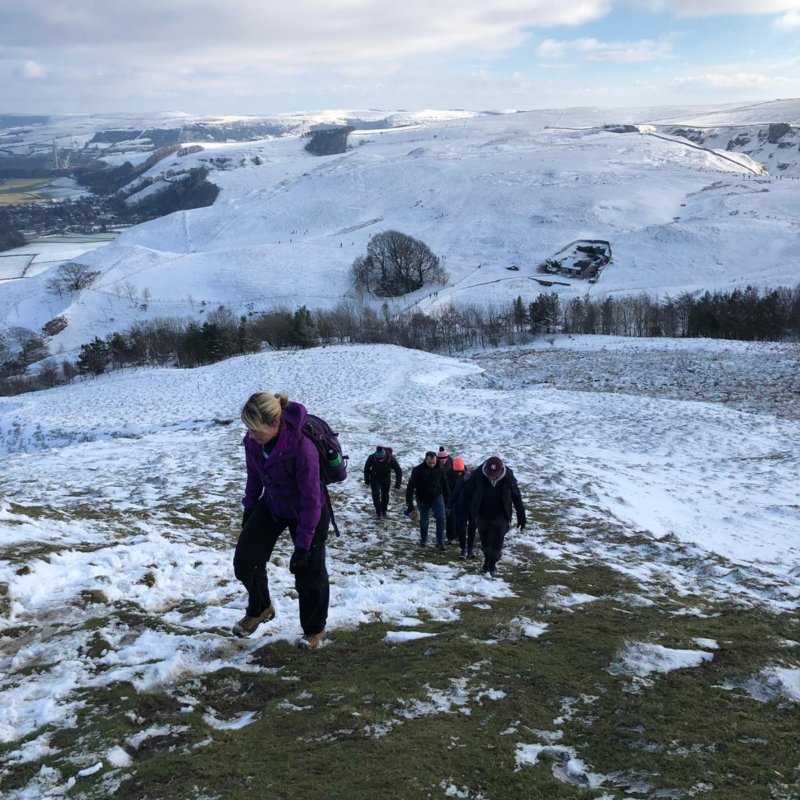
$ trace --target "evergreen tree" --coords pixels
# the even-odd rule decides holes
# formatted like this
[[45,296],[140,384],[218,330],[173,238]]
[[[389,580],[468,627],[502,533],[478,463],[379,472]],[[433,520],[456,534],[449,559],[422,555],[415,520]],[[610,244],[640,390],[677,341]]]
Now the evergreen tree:
[[77,363],[78,371],[83,374],[87,374],[97,375],[105,372],[109,364],[109,349],[107,344],[97,336],[92,341],[92,342],[82,345],[80,349],[80,353]]
[[311,347],[317,339],[317,332],[312,315],[305,305],[303,305],[295,311],[292,318],[291,333],[291,338],[293,343],[303,348]]

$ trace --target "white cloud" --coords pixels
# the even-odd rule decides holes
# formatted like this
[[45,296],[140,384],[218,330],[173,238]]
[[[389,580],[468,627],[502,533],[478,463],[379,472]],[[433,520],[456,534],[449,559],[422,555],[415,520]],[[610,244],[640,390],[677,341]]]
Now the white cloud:
[[529,40],[532,29],[554,25],[569,26],[596,20],[610,11],[614,0],[577,0],[566,5],[548,0],[498,0],[489,7],[477,0],[337,0],[297,0],[290,4],[268,4],[251,0],[170,0],[139,0],[135,3],[108,3],[103,0],[49,0],[45,3],[0,0],[0,17],[4,41],[14,42],[17,63],[30,60],[48,71],[48,81],[39,81],[36,95],[27,94],[19,77],[4,99],[10,107],[48,109],[58,97],[59,108],[74,111],[141,106],[141,101],[156,100],[161,108],[190,108],[213,111],[233,97],[253,97],[252,110],[264,110],[263,103],[280,96],[293,105],[293,94],[326,97],[325,91],[335,85],[341,97],[342,82],[360,81],[359,92],[370,102],[392,103],[400,91],[394,79],[389,96],[376,90],[376,79],[401,76],[404,83],[412,70],[424,67],[428,71],[426,96],[432,94],[430,74],[441,74],[449,59],[484,60],[506,55]]
[[46,78],[49,72],[46,67],[36,61],[30,60],[24,63],[20,68],[18,72],[20,77],[26,80],[34,80]]
[[709,73],[675,78],[674,82],[680,85],[691,84],[696,84],[718,89],[764,87],[775,84],[790,83],[791,79],[779,77],[766,76],[758,73],[737,72],[735,73]]
[[[775,24],[787,30],[800,13],[800,0],[571,0],[500,0],[488,5],[481,0],[295,0],[290,5],[256,0],[172,0],[139,0],[135,3],[109,3],[105,0],[50,0],[46,3],[0,0],[0,79],[5,107],[23,110],[97,111],[114,108],[180,109],[202,113],[266,113],[270,111],[362,103],[373,105],[494,107],[500,105],[528,106],[561,98],[554,85],[542,87],[549,75],[575,73],[574,89],[602,90],[590,76],[579,75],[600,61],[632,64],[672,60],[677,36],[665,32],[675,17],[730,13],[770,13],[779,19]],[[588,36],[571,40],[562,28],[592,23],[621,8],[662,13],[652,38],[629,41],[606,41]],[[492,98],[475,75],[484,68],[503,93]],[[536,65],[519,66],[529,47],[541,39]],[[621,102],[632,84],[608,87]],[[504,70],[522,69],[524,76],[510,80]],[[549,27],[559,28],[559,37],[545,38]],[[702,72],[728,71],[706,65]]]
[[581,24],[598,18],[611,11],[611,0],[576,0],[568,5],[547,0],[498,0],[489,7],[479,0],[406,0],[402,4],[389,0],[297,0],[290,4],[269,4],[247,0],[229,0],[223,6],[215,0],[174,0],[166,5],[159,0],[140,0],[136,3],[109,4],[100,0],[51,0],[46,4],[0,0],[0,14],[5,32],[12,40],[32,46],[50,45],[59,48],[112,45],[122,48],[168,44],[172,52],[196,53],[205,52],[227,57],[249,52],[258,53],[261,61],[285,58],[327,60],[371,58],[380,53],[401,54],[448,51],[464,47],[493,52],[514,47],[524,39],[528,28]]
[[569,41],[559,41],[552,39],[545,39],[537,48],[537,55],[544,59],[554,59],[561,58],[573,53],[583,54],[590,60],[631,63],[666,59],[670,57],[672,52],[671,44],[667,39],[655,40],[642,40],[635,42],[602,42],[593,38],[582,38]]
[[704,17],[731,14],[774,14],[800,10],[800,0],[624,0],[624,4],[636,9],[659,13],[670,13],[680,17]]
[[555,59],[563,57],[566,53],[569,47],[569,43],[564,41],[559,41],[552,39],[546,39],[539,44],[536,51],[537,55],[541,58],[550,59]]
[[800,10],[791,10],[778,19],[774,23],[774,27],[780,30],[793,30],[800,27]]

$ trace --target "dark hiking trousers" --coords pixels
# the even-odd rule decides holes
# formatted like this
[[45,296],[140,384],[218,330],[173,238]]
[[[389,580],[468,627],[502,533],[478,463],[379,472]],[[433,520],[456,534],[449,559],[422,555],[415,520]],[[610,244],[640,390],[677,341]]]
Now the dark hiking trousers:
[[372,498],[375,509],[377,515],[385,515],[387,511],[390,492],[391,476],[387,476],[386,480],[380,479],[372,479],[370,483]]
[[[248,593],[247,615],[257,617],[271,604],[266,567],[279,535],[288,528],[294,542],[297,520],[288,520],[274,517],[263,501],[259,500],[242,529],[234,555],[234,572],[237,579],[241,581]],[[316,634],[326,627],[329,602],[329,581],[326,563],[326,541],[330,518],[328,508],[323,506],[319,522],[315,530],[306,569],[295,573],[295,587],[298,593],[300,622],[304,634]]]
[[454,510],[451,514],[454,519],[454,528],[459,544],[461,550],[465,550],[469,552],[473,552],[476,536],[476,526],[475,521],[471,518],[464,520],[459,518]]
[[482,549],[485,559],[487,569],[492,570],[501,557],[504,538],[510,527],[508,520],[504,517],[484,518],[479,516],[477,520],[477,527]]
[[458,536],[456,529],[455,512],[451,510],[446,513],[446,520],[445,535],[447,542],[453,542]]

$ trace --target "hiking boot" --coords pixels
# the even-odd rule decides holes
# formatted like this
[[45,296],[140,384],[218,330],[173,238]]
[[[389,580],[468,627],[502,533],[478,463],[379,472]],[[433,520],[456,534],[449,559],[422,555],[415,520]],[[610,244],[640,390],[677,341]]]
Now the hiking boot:
[[441,552],[445,551],[447,549],[445,544],[442,542],[437,542],[436,547],[437,550]]
[[427,544],[427,539],[425,538],[421,538],[419,541],[419,546],[421,547],[425,547]]
[[470,559],[473,559],[477,557],[474,551],[470,549],[470,550],[467,551],[467,555],[466,557]]
[[297,647],[301,649],[315,649],[319,647],[321,642],[326,636],[325,630],[320,631],[320,632],[312,634],[304,634],[297,642]]
[[462,548],[459,553],[459,558],[463,560],[467,558],[467,553],[466,549]]
[[251,635],[258,627],[263,622],[271,621],[275,616],[275,610],[271,603],[259,616],[253,617],[246,615],[235,624],[232,629],[233,634],[241,638],[245,638]]

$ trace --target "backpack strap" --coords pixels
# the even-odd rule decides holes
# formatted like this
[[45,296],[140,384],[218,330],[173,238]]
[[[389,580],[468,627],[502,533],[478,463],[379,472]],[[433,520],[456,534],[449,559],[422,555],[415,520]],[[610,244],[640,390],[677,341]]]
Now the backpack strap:
[[325,497],[326,501],[326,505],[329,511],[331,523],[333,529],[336,536],[340,536],[340,532],[337,523],[336,523],[334,511],[332,503],[327,487],[323,483],[322,487]]

